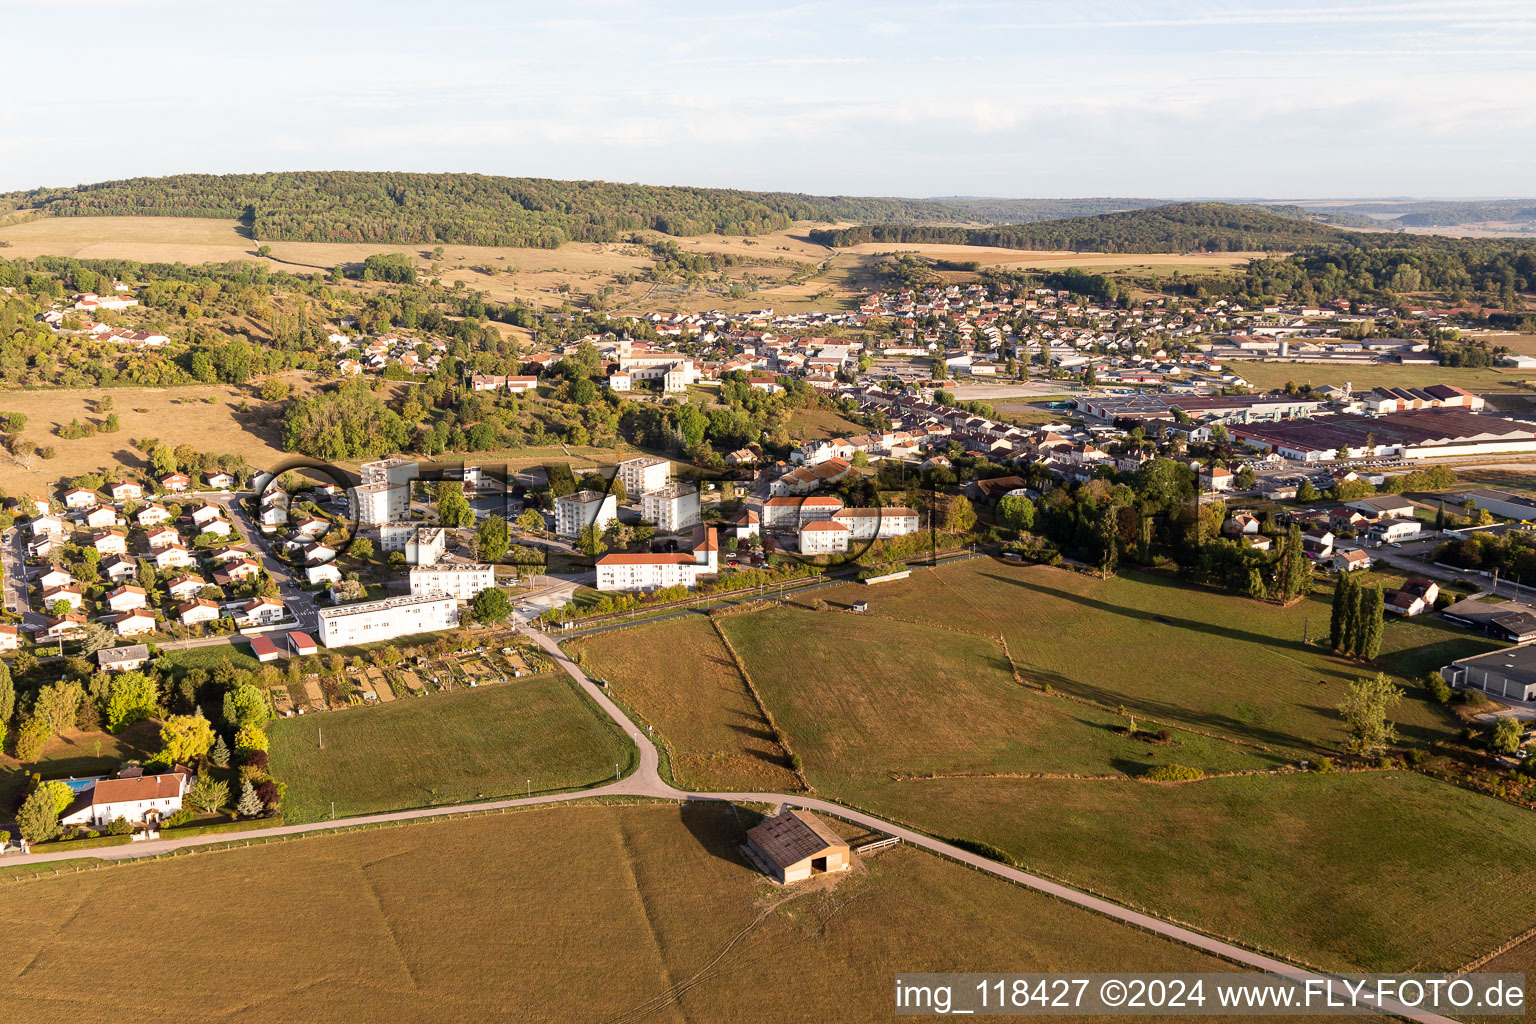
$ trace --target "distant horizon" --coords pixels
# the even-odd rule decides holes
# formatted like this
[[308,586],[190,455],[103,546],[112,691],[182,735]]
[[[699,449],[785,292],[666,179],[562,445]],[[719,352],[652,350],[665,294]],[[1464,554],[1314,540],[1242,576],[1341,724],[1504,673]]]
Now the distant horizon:
[[199,174],[217,176],[305,173],[456,174],[578,182],[594,181],[651,187],[712,189],[826,197],[882,198],[939,202],[1111,200],[1143,201],[1150,200],[1177,203],[1216,202],[1234,204],[1371,203],[1420,202],[1536,202],[1536,194],[1475,194],[1463,195],[1433,194],[1278,196],[1253,195],[1162,195],[1149,192],[1110,194],[952,194],[912,195],[878,192],[820,192],[804,188],[764,187],[694,182],[660,182],[586,176],[567,178],[478,170],[421,170],[405,168],[355,167],[294,167],[277,169],[214,171],[187,170],[158,173],[131,173],[108,178],[95,178],[68,184],[44,184],[5,189],[2,194],[17,194],[43,190],[80,188],[115,181]]
[[[195,170],[221,174],[258,166],[456,168],[565,180],[634,181],[853,196],[1251,196],[1514,197],[1531,190],[1536,159],[1535,23],[1528,0],[1354,0],[1344,5],[1258,0],[1086,0],[1069,6],[1040,0],[959,0],[949,3],[788,0],[706,7],[674,0],[570,0],[560,5],[474,0],[433,7],[390,0],[364,5],[261,0],[235,6],[182,0],[3,0],[14,46],[2,74],[15,100],[0,109],[0,191],[18,191],[46,181],[84,183]],[[91,38],[92,55],[63,65],[55,39]]]

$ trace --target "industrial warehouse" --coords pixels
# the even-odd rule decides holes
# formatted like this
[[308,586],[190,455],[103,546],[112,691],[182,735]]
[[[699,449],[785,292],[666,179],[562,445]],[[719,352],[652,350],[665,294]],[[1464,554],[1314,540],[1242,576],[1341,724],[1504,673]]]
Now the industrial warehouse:
[[1275,453],[1286,459],[1308,462],[1331,461],[1347,451],[1347,457],[1395,456],[1406,459],[1472,456],[1536,451],[1536,424],[1506,418],[1481,415],[1454,407],[1408,411],[1379,416],[1340,414],[1262,424],[1233,425],[1230,429],[1233,437],[1258,450]]

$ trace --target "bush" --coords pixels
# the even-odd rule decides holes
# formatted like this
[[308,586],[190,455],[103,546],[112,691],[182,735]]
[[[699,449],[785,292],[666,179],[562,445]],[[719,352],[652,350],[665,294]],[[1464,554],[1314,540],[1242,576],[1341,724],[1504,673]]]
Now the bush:
[[134,831],[133,827],[123,816],[118,816],[110,821],[105,830],[107,835],[112,836],[128,835]]
[[1313,766],[1313,770],[1318,773],[1328,773],[1335,769],[1331,758],[1325,757],[1320,757]]
[[1455,693],[1439,674],[1430,674],[1425,677],[1424,684],[1435,701],[1442,704],[1447,704],[1452,698]]
[[193,814],[190,809],[183,807],[165,818],[162,822],[162,827],[167,828],[177,828],[189,822],[193,818]]
[[1185,765],[1174,763],[1170,764],[1154,766],[1142,775],[1143,779],[1150,781],[1166,781],[1171,782],[1196,780],[1204,777],[1204,772],[1200,769]]
[[1014,863],[1012,858],[1005,852],[999,848],[989,843],[955,838],[946,840],[952,845],[959,848],[997,862],[1010,865]]
[[789,764],[792,770],[798,772],[802,770],[803,766],[803,760],[800,754],[796,753],[791,753],[789,760]]

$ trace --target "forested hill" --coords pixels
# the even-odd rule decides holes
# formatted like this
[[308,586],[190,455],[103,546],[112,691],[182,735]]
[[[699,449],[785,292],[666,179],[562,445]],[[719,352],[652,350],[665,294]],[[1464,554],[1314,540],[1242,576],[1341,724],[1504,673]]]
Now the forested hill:
[[754,234],[783,229],[795,220],[868,222],[954,220],[951,207],[928,200],[812,196],[798,194],[455,174],[368,172],[278,172],[234,175],[183,175],[125,180],[0,195],[0,207],[64,216],[144,215],[239,218],[262,240],[465,244],[554,247],[566,241],[606,241],[638,229],[651,229],[674,235]]
[[1358,237],[1326,226],[1252,206],[1207,202],[1174,204],[1145,209],[1032,223],[985,227],[962,227],[914,224],[867,224],[850,228],[813,230],[810,237],[819,243],[839,247],[865,242],[942,243],[1034,250],[1058,250],[1160,253],[1194,251],[1288,251],[1321,243],[1358,241]]

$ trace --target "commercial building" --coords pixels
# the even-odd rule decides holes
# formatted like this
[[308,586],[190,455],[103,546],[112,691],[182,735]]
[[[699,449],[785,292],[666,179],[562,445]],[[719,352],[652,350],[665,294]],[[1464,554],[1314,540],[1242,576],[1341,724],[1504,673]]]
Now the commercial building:
[[452,628],[458,625],[458,603],[454,598],[444,594],[401,597],[321,609],[319,613],[319,642],[328,647],[339,647],[381,641],[418,633]]
[[463,601],[471,600],[476,594],[495,587],[495,575],[493,566],[488,564],[436,564],[432,565],[419,565],[409,571],[408,577],[412,596],[420,597],[435,594],[445,594]]
[[1344,455],[1350,458],[1393,455],[1406,459],[1419,459],[1536,452],[1536,424],[1500,417],[1480,415],[1459,407],[1415,410],[1376,417],[1353,415],[1333,415],[1266,425],[1252,425],[1231,428],[1232,436],[1253,448],[1298,461],[1328,461]]
[[1492,488],[1479,488],[1462,493],[1459,500],[1462,505],[1466,505],[1468,501],[1474,502],[1477,508],[1484,509],[1496,516],[1523,521],[1536,521],[1536,501],[1524,496]]
[[1481,690],[1496,698],[1509,698],[1526,702],[1536,698],[1536,644],[1525,644],[1519,646],[1493,651],[1456,661],[1441,669],[1442,678],[1452,687],[1473,688]]
[[600,531],[617,518],[617,503],[613,494],[601,494],[595,491],[583,490],[559,497],[555,502],[555,519],[557,536],[578,537],[587,526],[594,526]]
[[671,477],[671,464],[668,460],[651,457],[639,457],[619,462],[617,469],[617,474],[624,487],[627,495],[632,501],[645,493],[660,490],[669,484]]
[[641,497],[641,514],[644,519],[654,524],[660,532],[676,532],[693,527],[700,522],[701,514],[700,497],[697,487],[688,482],[676,482],[657,490],[644,493]]

